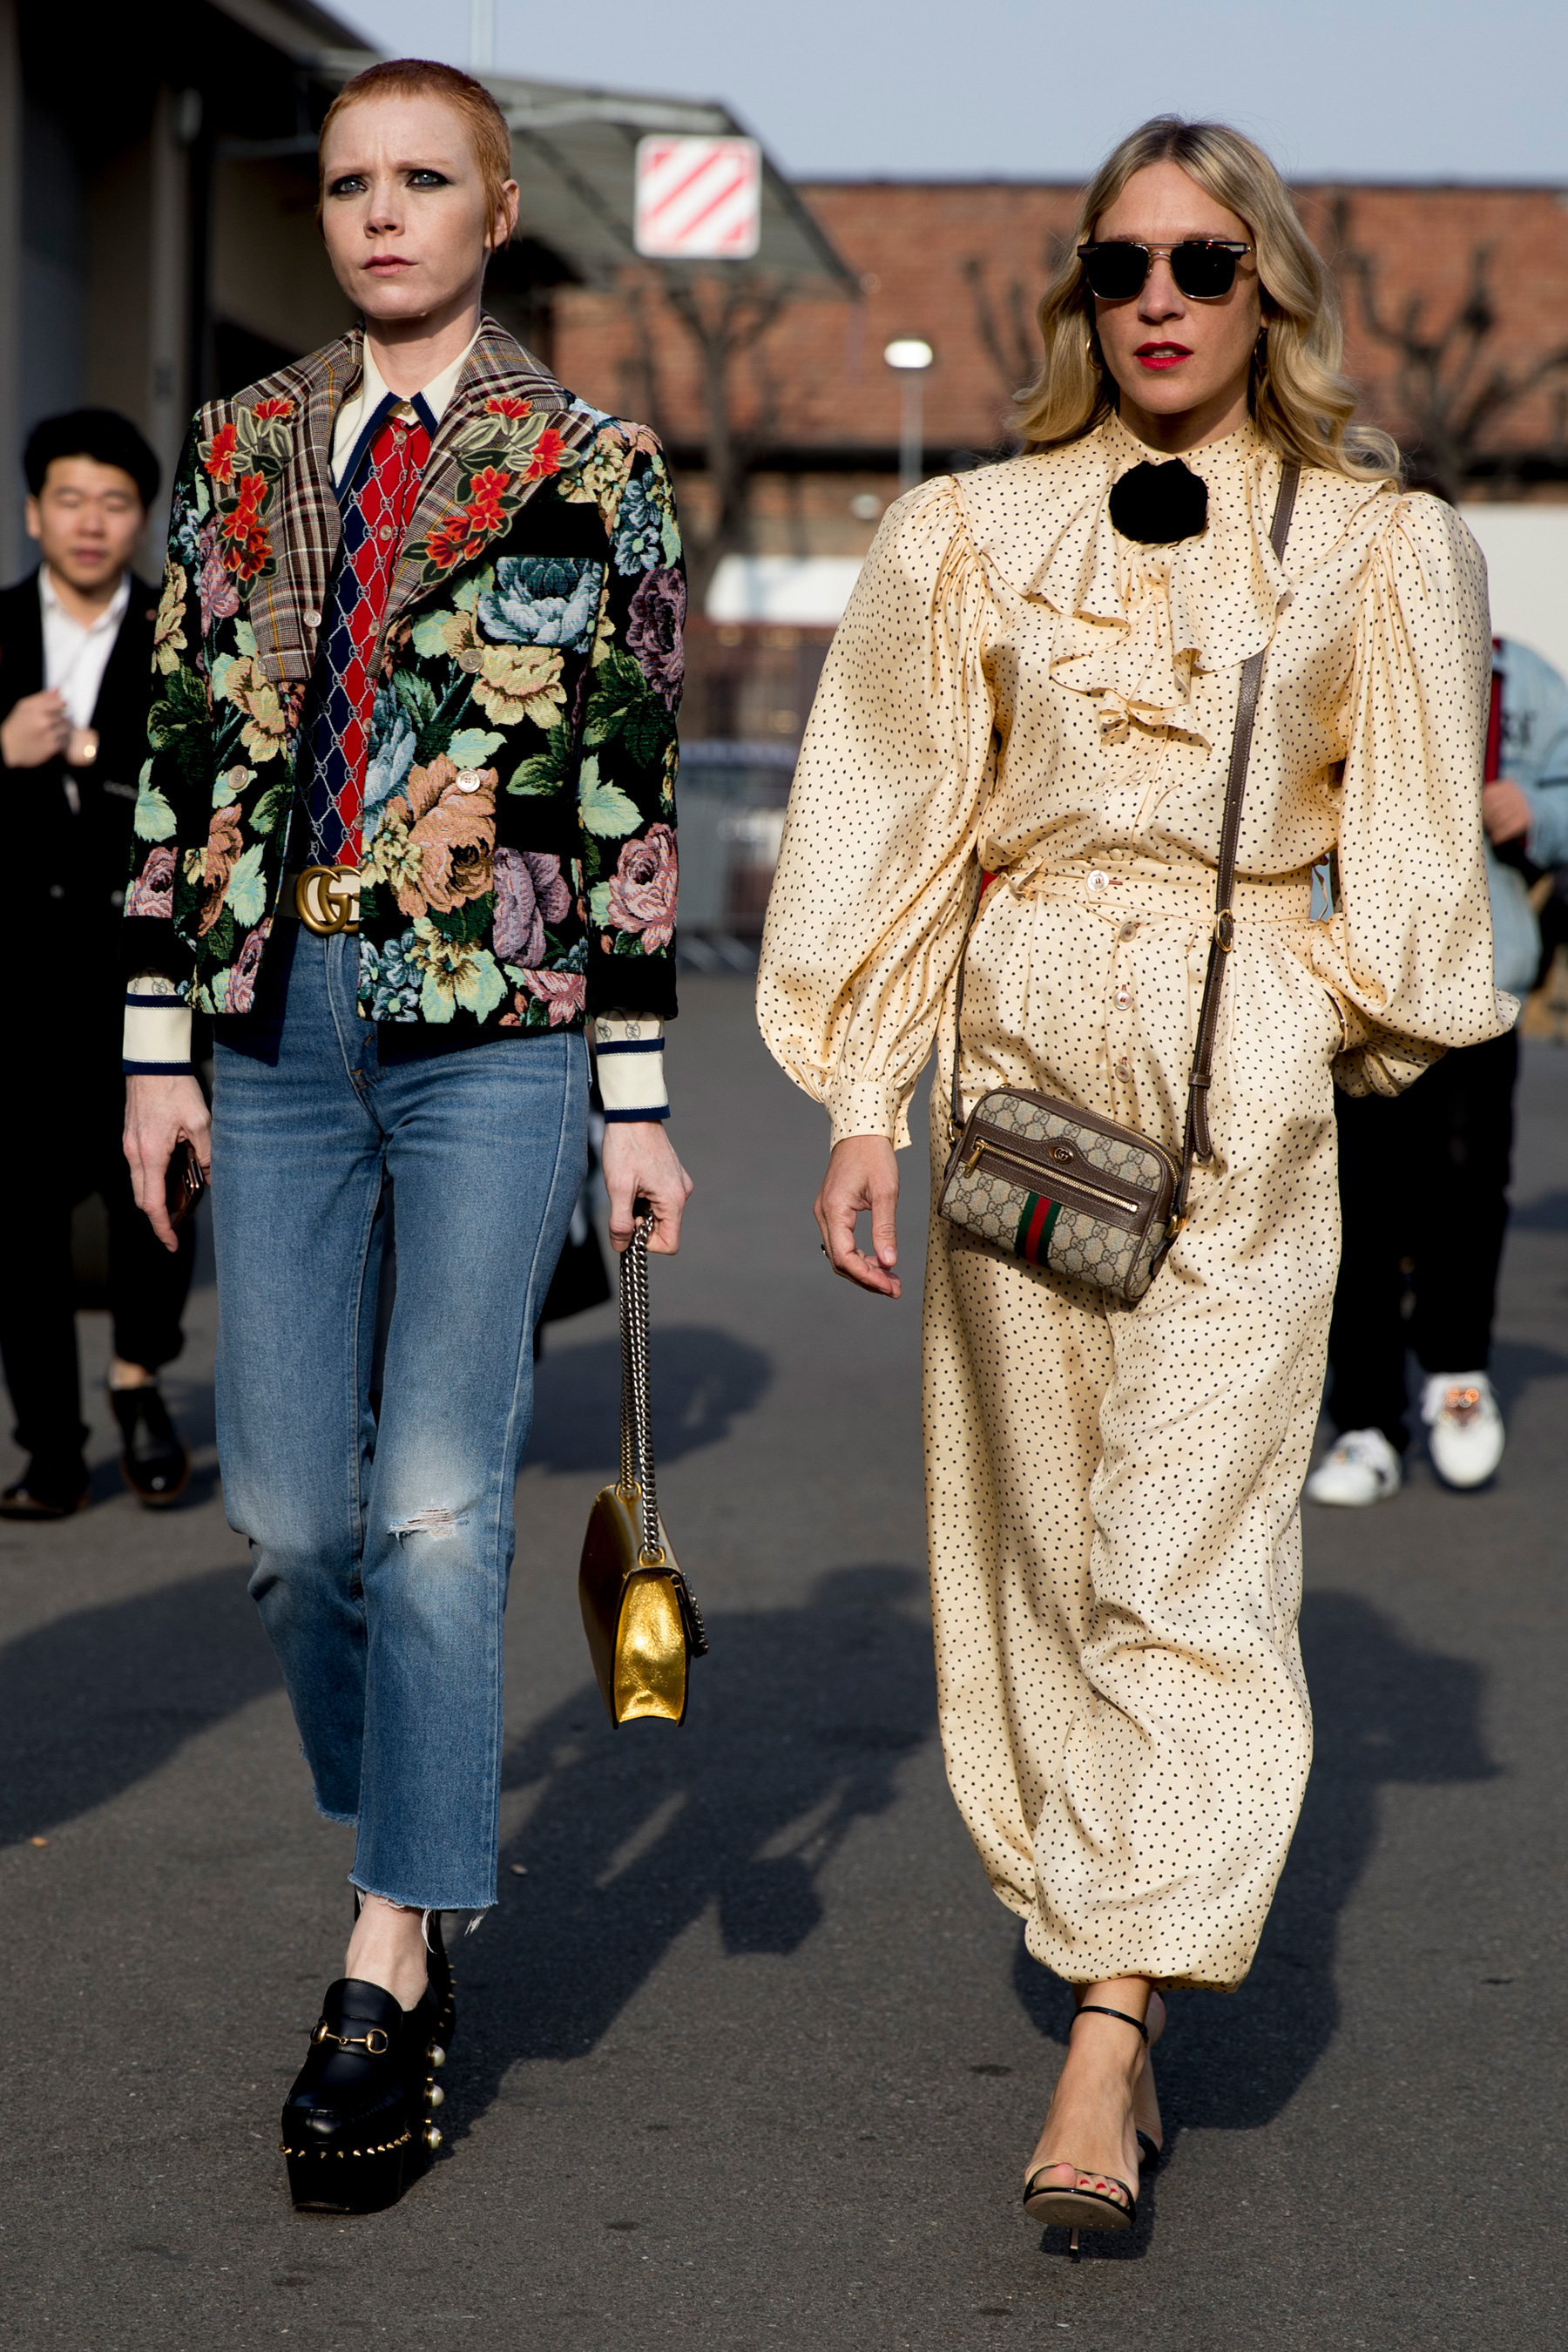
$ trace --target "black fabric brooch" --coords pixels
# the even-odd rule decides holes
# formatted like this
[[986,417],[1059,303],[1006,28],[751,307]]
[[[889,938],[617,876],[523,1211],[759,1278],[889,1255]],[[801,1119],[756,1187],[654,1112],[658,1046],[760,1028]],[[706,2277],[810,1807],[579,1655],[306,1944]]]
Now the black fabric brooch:
[[1178,458],[1161,464],[1142,462],[1117,480],[1110,495],[1109,510],[1114,527],[1121,535],[1142,544],[1168,545],[1201,533],[1206,527],[1207,485]]

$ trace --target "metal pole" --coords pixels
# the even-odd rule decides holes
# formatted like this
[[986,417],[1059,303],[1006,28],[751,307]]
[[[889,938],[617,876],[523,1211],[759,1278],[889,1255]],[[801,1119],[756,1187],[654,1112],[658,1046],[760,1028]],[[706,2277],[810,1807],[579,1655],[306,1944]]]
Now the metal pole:
[[470,71],[479,76],[490,70],[494,63],[495,0],[470,0]]
[[900,494],[918,486],[923,474],[923,371],[910,369],[903,372],[901,383],[901,425],[900,467]]

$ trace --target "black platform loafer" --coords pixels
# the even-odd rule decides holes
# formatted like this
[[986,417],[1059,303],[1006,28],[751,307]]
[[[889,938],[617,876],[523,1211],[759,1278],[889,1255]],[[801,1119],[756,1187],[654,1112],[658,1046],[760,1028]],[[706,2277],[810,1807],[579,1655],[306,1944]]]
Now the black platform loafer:
[[427,1990],[414,2010],[405,2011],[390,1993],[365,1979],[343,1979],[329,1987],[305,2063],[282,2111],[282,2140],[293,2204],[300,2211],[365,2213],[385,2210],[426,2170],[442,2137],[433,2117],[444,2096],[434,2076],[446,2059],[456,2018],[451,1977],[436,1916],[432,1914]]
[[128,1486],[147,1507],[163,1507],[178,1500],[188,1485],[191,1468],[189,1453],[172,1423],[161,1393],[154,1384],[109,1391],[110,1398],[122,1436],[121,1473]]
[[32,1457],[22,1478],[0,1493],[0,1518],[37,1521],[63,1519],[88,1507],[89,1472],[80,1453],[60,1460],[37,1455]]

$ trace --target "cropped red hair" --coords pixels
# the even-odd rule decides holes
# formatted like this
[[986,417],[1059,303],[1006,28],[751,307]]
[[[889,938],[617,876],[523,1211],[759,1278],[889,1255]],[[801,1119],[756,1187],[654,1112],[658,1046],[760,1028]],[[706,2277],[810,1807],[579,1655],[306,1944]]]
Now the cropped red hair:
[[[503,185],[511,176],[510,136],[506,121],[494,97],[482,83],[460,69],[438,61],[404,58],[378,61],[346,83],[334,99],[321,124],[318,147],[324,148],[327,134],[341,113],[356,102],[383,96],[405,99],[431,97],[449,105],[464,120],[491,218],[503,208]],[[317,217],[320,221],[324,187],[318,197]]]

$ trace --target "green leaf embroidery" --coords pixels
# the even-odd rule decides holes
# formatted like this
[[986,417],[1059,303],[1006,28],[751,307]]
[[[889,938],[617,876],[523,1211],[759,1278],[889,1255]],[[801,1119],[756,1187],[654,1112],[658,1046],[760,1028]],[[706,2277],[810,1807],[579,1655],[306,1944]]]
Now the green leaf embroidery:
[[210,719],[205,688],[200,677],[193,670],[179,668],[169,674],[162,694],[150,712],[148,741],[154,750],[164,748],[178,736],[194,729],[206,729]]
[[[437,710],[437,696],[429,682],[414,671],[403,669],[393,674],[392,686],[395,698],[417,731],[428,726]],[[420,624],[416,626],[416,641],[417,635]]]
[[606,881],[595,886],[588,895],[588,903],[591,919],[595,926],[602,930],[607,928],[609,918],[610,884]]
[[563,724],[549,730],[545,738],[547,749],[521,762],[506,787],[508,793],[527,795],[547,794],[557,789],[565,780],[570,749],[569,730]]
[[291,789],[286,782],[270,786],[257,803],[247,820],[250,829],[258,835],[265,836],[275,830],[286,813]]
[[447,755],[459,770],[470,770],[483,767],[494,752],[500,748],[506,740],[503,734],[472,728],[454,733],[447,746]]
[[225,905],[230,908],[238,923],[248,928],[258,922],[265,910],[266,896],[261,868],[265,846],[258,842],[244,851],[234,862],[225,897]]
[[579,775],[579,808],[582,824],[589,833],[616,839],[635,832],[643,819],[635,803],[615,783],[599,779],[597,758],[590,756],[582,761]]
[[621,736],[633,759],[642,764],[660,756],[671,728],[669,714],[661,698],[651,692],[636,660],[621,651],[608,653],[596,674],[584,731],[584,743],[590,749],[601,747]]
[[173,806],[163,793],[153,783],[144,769],[133,816],[133,831],[138,838],[153,842],[171,840],[176,830],[176,821]]
[[[451,650],[448,634],[456,616],[450,610],[424,615],[414,624],[412,640],[416,652],[426,658],[436,657]],[[409,674],[399,672],[396,683],[401,694],[403,678]]]

